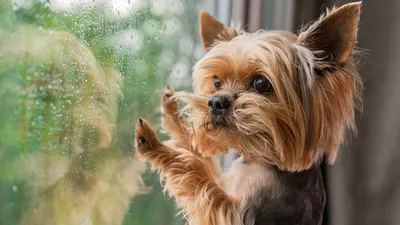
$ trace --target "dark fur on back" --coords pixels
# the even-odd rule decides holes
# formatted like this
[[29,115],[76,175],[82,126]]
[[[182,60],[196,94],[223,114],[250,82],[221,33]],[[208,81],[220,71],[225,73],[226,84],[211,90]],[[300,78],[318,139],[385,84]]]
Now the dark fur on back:
[[249,204],[244,217],[244,225],[318,225],[322,224],[323,213],[326,199],[326,195],[320,167],[318,166],[302,172],[287,172],[276,169],[278,180],[280,187],[279,193],[272,194],[271,190],[268,188],[261,189],[249,200]]

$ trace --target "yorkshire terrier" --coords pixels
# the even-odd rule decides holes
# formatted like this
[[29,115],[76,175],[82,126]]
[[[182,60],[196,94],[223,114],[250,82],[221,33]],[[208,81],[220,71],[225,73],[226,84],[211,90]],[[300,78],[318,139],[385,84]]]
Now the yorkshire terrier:
[[[206,12],[200,12],[200,34],[206,54],[194,67],[193,78],[194,93],[176,92],[167,87],[162,98],[163,127],[170,134],[171,140],[163,144],[158,140],[155,133],[145,120],[139,118],[135,136],[137,157],[152,164],[153,168],[159,169],[161,177],[165,178],[165,188],[182,209],[189,225],[269,225],[273,224],[298,225],[321,225],[326,197],[320,169],[321,159],[326,156],[330,164],[334,162],[346,131],[355,131],[354,119],[355,109],[361,101],[361,80],[356,68],[355,47],[361,2],[344,5],[323,15],[315,22],[300,31],[298,35],[284,31],[263,31],[248,33],[225,27]],[[222,173],[211,156],[225,152],[233,148],[240,156],[227,172]],[[182,110],[178,108],[178,98],[187,104]]]

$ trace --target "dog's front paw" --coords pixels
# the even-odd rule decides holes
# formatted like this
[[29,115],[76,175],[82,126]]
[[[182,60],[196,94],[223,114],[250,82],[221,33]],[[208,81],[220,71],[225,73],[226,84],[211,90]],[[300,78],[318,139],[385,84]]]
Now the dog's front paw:
[[173,95],[174,94],[174,90],[168,85],[166,87],[165,85],[164,92],[162,97],[162,101],[165,102],[169,100],[170,100],[170,99]]
[[178,105],[177,101],[173,98],[172,98],[174,94],[174,90],[167,85],[164,89],[164,93],[162,97],[161,96],[162,112],[164,114],[174,114],[178,112]]
[[140,118],[139,119],[136,125],[135,139],[136,147],[136,152],[138,157],[142,156],[151,151],[155,151],[161,143],[160,142],[156,136],[156,135],[153,129],[149,126],[148,122]]

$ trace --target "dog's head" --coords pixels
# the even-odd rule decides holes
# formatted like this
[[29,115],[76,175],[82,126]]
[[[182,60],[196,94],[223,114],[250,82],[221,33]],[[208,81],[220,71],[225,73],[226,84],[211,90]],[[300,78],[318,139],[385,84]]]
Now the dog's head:
[[[361,86],[360,78],[355,68],[354,59],[354,48],[360,15],[360,3],[351,3],[329,12],[297,35],[283,31],[261,31],[254,33],[239,32],[232,28],[225,27],[206,12],[200,12],[200,32],[206,54],[194,67],[193,82],[194,94],[185,96],[193,110],[189,117],[196,131],[205,133],[218,144],[234,148],[249,161],[259,161],[277,166],[282,169],[294,171],[308,168],[326,154],[330,162],[334,162],[346,128],[354,128],[354,109],[360,96]],[[201,150],[207,152],[207,148]]]

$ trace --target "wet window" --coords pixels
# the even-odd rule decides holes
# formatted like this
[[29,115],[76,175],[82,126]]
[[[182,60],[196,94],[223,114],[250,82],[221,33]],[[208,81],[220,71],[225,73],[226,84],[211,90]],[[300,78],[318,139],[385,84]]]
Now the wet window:
[[162,89],[167,83],[177,89],[191,89],[191,68],[203,53],[198,36],[198,13],[202,1],[164,0],[153,1],[149,0],[37,0],[0,0],[0,194],[0,224],[68,225],[75,224],[128,224],[132,225],[183,224],[174,201],[162,192],[157,174],[148,171],[145,164],[134,159],[133,133],[135,121],[140,115],[155,124],[159,124],[159,102]]

